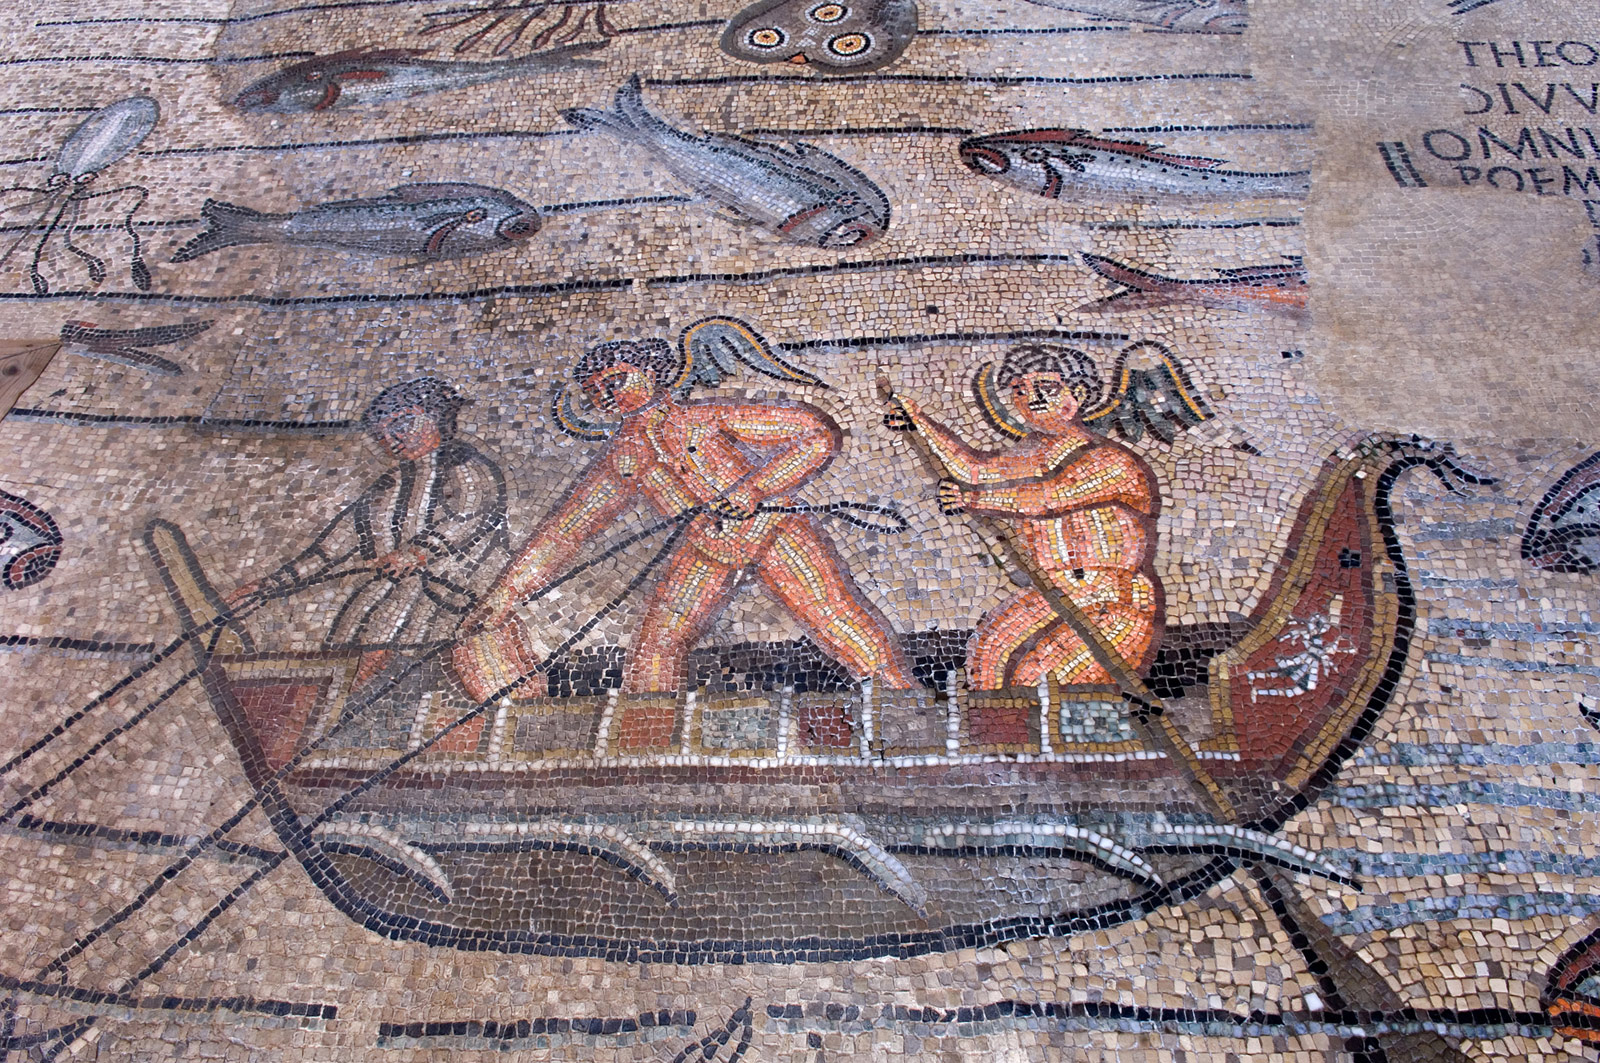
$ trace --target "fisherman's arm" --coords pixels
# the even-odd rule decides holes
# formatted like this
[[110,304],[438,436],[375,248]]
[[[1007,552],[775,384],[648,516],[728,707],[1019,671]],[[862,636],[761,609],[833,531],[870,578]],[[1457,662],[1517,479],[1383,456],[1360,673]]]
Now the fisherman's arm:
[[884,420],[886,426],[897,431],[920,431],[927,445],[952,478],[969,483],[992,482],[1022,475],[1012,471],[1005,455],[990,454],[972,447],[953,430],[923,411],[914,400],[896,395]]
[[479,626],[499,626],[508,618],[516,605],[548,586],[556,569],[576,553],[586,540],[616,518],[630,503],[634,491],[614,474],[603,458],[578,484],[556,511],[544,520],[477,607],[464,619],[463,626],[470,630]]
[[824,470],[841,448],[842,434],[836,423],[820,411],[803,407],[749,405],[730,407],[722,418],[721,427],[734,441],[756,448],[772,451],[760,467],[723,498],[721,507],[739,516],[752,515],[761,502],[799,487]]

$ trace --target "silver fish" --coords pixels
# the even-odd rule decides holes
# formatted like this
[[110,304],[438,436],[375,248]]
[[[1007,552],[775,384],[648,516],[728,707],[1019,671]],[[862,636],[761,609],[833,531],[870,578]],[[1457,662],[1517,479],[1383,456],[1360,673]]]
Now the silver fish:
[[573,109],[562,112],[564,118],[579,129],[604,131],[626,145],[640,147],[698,193],[787,241],[826,248],[842,248],[867,244],[881,236],[890,225],[891,207],[882,190],[861,172],[821,149],[798,142],[787,148],[723,134],[695,137],[673,128],[648,112],[643,104],[640,81],[636,75],[616,92],[615,110]]
[[1219,34],[1241,34],[1248,26],[1246,0],[1029,0],[1037,5],[1091,15],[1103,19],[1126,21],[1156,26],[1177,32]]
[[352,49],[300,62],[253,82],[233,99],[233,105],[249,112],[304,113],[379,103],[441,91],[559,70],[600,65],[576,56],[608,46],[609,40],[575,44],[534,53],[518,59],[488,62],[419,60],[426,50],[404,49]]
[[1135,198],[1174,195],[1226,199],[1237,198],[1304,197],[1310,192],[1310,171],[1259,172],[1223,169],[1219,159],[1171,154],[1160,150],[1160,145],[1102,138],[1081,129],[1041,129],[1015,131],[969,138],[958,147],[962,160],[970,169],[1047,198],[1058,199],[1067,187],[1111,191]]
[[434,260],[506,249],[534,235],[543,223],[536,207],[503,190],[469,183],[430,183],[398,186],[382,197],[328,202],[294,213],[267,213],[208,199],[200,212],[211,227],[188,242],[174,256],[172,262],[184,262],[229,246],[266,243],[314,247]]

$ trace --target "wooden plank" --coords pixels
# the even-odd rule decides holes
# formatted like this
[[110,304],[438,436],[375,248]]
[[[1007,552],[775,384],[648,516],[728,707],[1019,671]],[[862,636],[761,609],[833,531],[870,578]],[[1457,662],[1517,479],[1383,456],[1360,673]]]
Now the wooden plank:
[[62,343],[56,338],[42,340],[0,340],[0,417],[9,412],[28,388],[35,382],[60,348]]

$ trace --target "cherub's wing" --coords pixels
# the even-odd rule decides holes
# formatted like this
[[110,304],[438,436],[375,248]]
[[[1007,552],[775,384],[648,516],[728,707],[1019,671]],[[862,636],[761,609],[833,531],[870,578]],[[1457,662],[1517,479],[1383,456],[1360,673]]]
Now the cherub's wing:
[[708,317],[687,326],[680,336],[684,368],[675,386],[684,389],[698,384],[710,387],[716,387],[741,364],[771,378],[810,386],[827,387],[818,377],[787,362],[773,353],[766,340],[750,326],[739,320],[727,317]]
[[1181,362],[1166,346],[1154,341],[1141,341],[1123,349],[1113,371],[1109,396],[1095,409],[1084,413],[1083,422],[1097,431],[1108,432],[1113,428],[1131,442],[1141,441],[1146,430],[1164,442],[1172,442],[1179,433],[1214,416],[1203,395],[1193,384]]

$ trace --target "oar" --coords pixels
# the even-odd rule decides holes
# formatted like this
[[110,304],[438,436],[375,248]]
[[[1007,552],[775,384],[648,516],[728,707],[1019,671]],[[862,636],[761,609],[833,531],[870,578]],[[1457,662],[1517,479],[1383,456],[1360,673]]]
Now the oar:
[[[1205,796],[1213,814],[1226,823],[1238,820],[1237,812],[1197,757],[1194,749],[1174,726],[1159,699],[1142,681],[1083,612],[1081,608],[1038,571],[1016,540],[1015,533],[1006,525],[969,511],[968,521],[980,539],[1009,572],[1022,572],[1058,615],[1082,641],[1095,661],[1111,676],[1126,697],[1137,709],[1132,718],[1148,746],[1160,748],[1180,764]],[[909,433],[914,447],[937,479],[956,479],[918,430]],[[880,376],[876,382],[880,393],[887,401],[896,398],[888,377]]]

